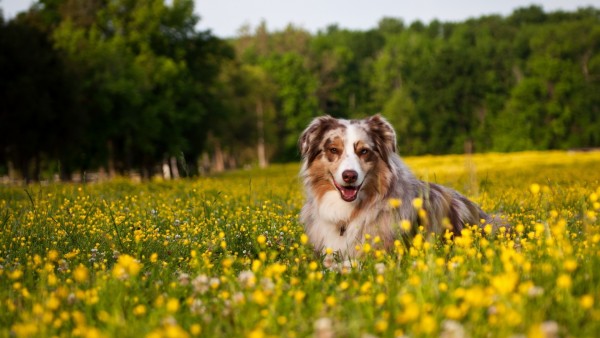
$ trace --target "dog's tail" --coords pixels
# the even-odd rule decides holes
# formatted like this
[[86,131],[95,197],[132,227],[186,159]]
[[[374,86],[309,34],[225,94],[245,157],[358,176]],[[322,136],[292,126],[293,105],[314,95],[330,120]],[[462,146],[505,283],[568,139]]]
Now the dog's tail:
[[503,228],[507,230],[507,231],[511,229],[512,227],[511,223],[506,219],[506,216],[500,213],[497,213],[489,215],[482,211],[487,217],[485,219],[485,223],[481,226],[484,226],[488,224],[491,225],[493,234],[499,230],[499,229]]

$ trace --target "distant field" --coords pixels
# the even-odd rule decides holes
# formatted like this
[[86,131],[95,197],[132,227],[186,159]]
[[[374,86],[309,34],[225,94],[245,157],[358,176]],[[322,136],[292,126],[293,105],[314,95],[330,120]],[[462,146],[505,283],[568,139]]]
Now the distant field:
[[600,153],[533,152],[529,153],[418,157],[405,159],[420,178],[454,187],[482,205],[485,210],[505,216],[513,225],[512,232],[481,235],[478,231],[465,230],[462,237],[447,241],[426,241],[419,233],[408,248],[400,241],[392,253],[377,251],[377,238],[368,238],[358,262],[327,269],[308,245],[297,216],[303,201],[297,164],[274,166],[265,170],[237,171],[216,177],[164,182],[136,183],[124,180],[95,184],[53,184],[46,186],[0,186],[0,337],[179,337],[208,336],[231,337],[307,336],[326,337],[404,336],[415,337],[554,337],[598,337],[600,331]]

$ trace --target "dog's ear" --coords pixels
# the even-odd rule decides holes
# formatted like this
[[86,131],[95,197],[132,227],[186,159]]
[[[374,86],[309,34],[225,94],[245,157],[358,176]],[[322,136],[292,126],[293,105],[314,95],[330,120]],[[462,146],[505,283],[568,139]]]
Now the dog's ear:
[[373,138],[377,151],[379,152],[386,163],[388,162],[389,154],[396,153],[397,149],[396,144],[396,134],[392,125],[384,118],[378,114],[367,118],[367,124],[370,132]]
[[323,136],[325,132],[334,125],[337,121],[336,119],[328,115],[315,118],[303,132],[298,141],[298,145],[302,159],[308,159],[309,164],[315,159],[321,151],[318,147],[318,142]]

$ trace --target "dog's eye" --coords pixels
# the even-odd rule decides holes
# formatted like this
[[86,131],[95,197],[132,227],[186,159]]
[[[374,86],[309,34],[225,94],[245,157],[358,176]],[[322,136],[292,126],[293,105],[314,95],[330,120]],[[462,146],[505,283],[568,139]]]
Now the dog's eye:
[[336,154],[338,153],[338,149],[334,147],[330,148],[329,150],[332,154]]
[[359,153],[361,155],[365,155],[369,153],[369,149],[365,148],[364,148],[360,150]]

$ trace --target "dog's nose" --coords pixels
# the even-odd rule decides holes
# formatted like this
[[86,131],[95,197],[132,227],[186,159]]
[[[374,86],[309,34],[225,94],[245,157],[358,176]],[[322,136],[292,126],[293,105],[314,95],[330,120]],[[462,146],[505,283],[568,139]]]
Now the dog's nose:
[[355,183],[358,177],[358,173],[356,171],[352,170],[346,170],[342,172],[342,177],[344,182],[349,183]]

